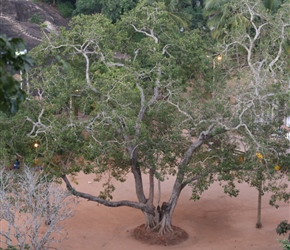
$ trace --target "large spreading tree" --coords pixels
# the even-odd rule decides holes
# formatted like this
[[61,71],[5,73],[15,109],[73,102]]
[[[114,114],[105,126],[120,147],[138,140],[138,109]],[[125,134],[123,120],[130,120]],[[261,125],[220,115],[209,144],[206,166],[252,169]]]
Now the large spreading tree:
[[[275,105],[283,105],[287,91],[287,61],[281,51],[289,33],[285,8],[281,8],[274,16],[266,11],[262,4],[256,5],[248,1],[233,1],[249,20],[250,25],[235,29],[218,49],[196,30],[181,32],[163,3],[144,1],[114,25],[102,15],[78,16],[71,21],[69,30],[62,29],[58,36],[51,36],[35,49],[34,55],[40,65],[35,68],[31,77],[40,100],[28,99],[20,113],[14,118],[18,123],[11,128],[17,136],[6,145],[6,152],[13,150],[26,156],[37,155],[37,164],[43,164],[45,169],[62,178],[69,189],[74,195],[112,207],[127,206],[141,210],[144,214],[147,229],[160,228],[161,233],[172,230],[172,216],[182,190],[187,186],[192,186],[194,200],[214,181],[221,181],[227,193],[237,195],[234,179],[247,180],[253,184],[263,177],[257,175],[258,170],[263,168],[263,175],[269,182],[279,177],[273,170],[280,157],[275,147],[283,145],[283,140],[268,140],[267,136],[276,132],[278,125]],[[81,171],[109,177],[99,196],[80,192],[71,183],[68,177]],[[134,176],[134,188],[138,201],[112,199],[113,185],[111,179],[124,181],[129,173]],[[158,209],[159,201],[155,196],[155,180],[163,181],[170,175],[175,178],[170,197]],[[26,145],[35,141],[41,144],[32,155]],[[144,175],[149,179],[148,193],[143,186]],[[241,158],[235,154],[241,150],[246,153]],[[230,85],[227,79],[234,79],[238,84]],[[156,219],[156,212],[161,213],[161,220]],[[16,139],[22,137],[21,143]]]

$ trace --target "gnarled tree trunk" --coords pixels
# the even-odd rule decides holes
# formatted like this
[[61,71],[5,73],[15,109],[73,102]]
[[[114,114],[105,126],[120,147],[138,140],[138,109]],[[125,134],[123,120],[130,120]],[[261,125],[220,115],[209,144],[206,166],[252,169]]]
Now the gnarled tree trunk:
[[144,212],[145,220],[145,227],[147,230],[151,230],[155,228],[157,224],[156,217],[154,215]]
[[179,197],[182,189],[182,186],[180,181],[178,177],[177,178],[174,185],[171,196],[168,202],[163,202],[162,206],[161,207],[162,219],[161,219],[159,232],[162,236],[163,235],[167,232],[173,232],[172,223],[172,216],[174,211]]

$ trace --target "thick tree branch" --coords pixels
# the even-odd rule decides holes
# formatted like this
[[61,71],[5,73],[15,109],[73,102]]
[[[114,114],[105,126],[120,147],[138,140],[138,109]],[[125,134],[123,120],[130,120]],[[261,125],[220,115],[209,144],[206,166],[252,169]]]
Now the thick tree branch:
[[49,126],[47,126],[41,122],[41,119],[44,113],[45,109],[43,108],[42,108],[37,120],[37,122],[35,122],[30,118],[27,116],[26,115],[26,120],[32,123],[33,123],[33,127],[31,131],[26,135],[30,137],[35,137],[39,135],[37,134],[44,133],[45,133]]
[[149,197],[148,201],[151,205],[153,204],[154,192],[154,187],[155,189],[154,182],[154,177],[155,169],[151,168],[150,167],[149,174]]
[[285,24],[287,25],[283,25],[282,28],[281,33],[281,37],[280,35],[281,40],[279,44],[279,49],[275,58],[270,62],[269,67],[269,68],[271,72],[273,77],[274,77],[274,72],[273,67],[277,62],[281,56],[283,51],[283,45],[285,41],[285,28],[290,26],[289,24]]
[[[139,201],[143,203],[147,203],[147,200],[144,193],[142,178],[142,174],[139,167],[137,166],[138,158],[138,147],[137,140],[140,133],[140,125],[144,117],[147,108],[151,105],[156,102],[159,94],[160,81],[159,78],[161,75],[161,67],[159,66],[157,74],[158,75],[154,89],[154,91],[153,95],[147,104],[146,101],[144,91],[142,87],[137,80],[136,85],[140,93],[140,107],[139,111],[138,116],[135,123],[135,146],[130,143],[128,144],[127,149],[130,155],[131,159],[131,170],[134,176],[135,182],[136,193]],[[128,138],[126,135],[124,139]]]
[[88,200],[89,201],[93,201],[106,206],[111,207],[116,207],[125,206],[134,208],[139,209],[145,212],[152,214],[154,214],[154,210],[153,207],[147,205],[139,202],[130,201],[126,200],[116,201],[108,201],[103,199],[96,196],[81,192],[75,190],[72,186],[70,182],[65,174],[64,174],[61,176],[65,183],[68,190],[74,195]]
[[181,188],[182,189],[185,187],[189,184],[202,178],[202,175],[197,175],[187,180],[182,183]]
[[185,154],[181,164],[180,163],[179,169],[183,168],[185,166],[189,163],[190,159],[190,158],[195,150],[201,146],[204,142],[206,140],[210,137],[212,131],[215,125],[214,123],[210,125],[206,131],[201,132],[197,140],[192,143],[191,144],[187,150]]

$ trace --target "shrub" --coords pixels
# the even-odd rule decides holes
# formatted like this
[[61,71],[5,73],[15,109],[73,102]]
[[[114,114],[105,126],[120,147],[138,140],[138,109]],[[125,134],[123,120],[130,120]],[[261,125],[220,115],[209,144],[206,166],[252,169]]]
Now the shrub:
[[30,19],[31,24],[32,23],[41,24],[44,20],[42,16],[38,14],[33,14]]
[[282,239],[284,240],[277,240],[281,243],[280,247],[281,246],[283,250],[290,250],[290,242],[286,239]]

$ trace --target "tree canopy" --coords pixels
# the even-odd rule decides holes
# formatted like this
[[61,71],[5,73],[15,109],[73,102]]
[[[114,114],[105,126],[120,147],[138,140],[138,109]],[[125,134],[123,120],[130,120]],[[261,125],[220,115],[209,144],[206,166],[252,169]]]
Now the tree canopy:
[[[288,97],[289,67],[286,54],[282,53],[289,38],[289,3],[273,13],[267,11],[260,0],[258,4],[247,1],[231,1],[230,5],[247,19],[247,25],[237,25],[235,29],[230,29],[221,43],[214,43],[200,30],[186,29],[182,31],[165,3],[157,1],[141,1],[136,7],[122,16],[121,20],[113,23],[101,14],[76,16],[71,20],[69,29],[62,29],[58,36],[49,36],[32,52],[38,64],[31,73],[31,82],[38,93],[38,100],[32,99],[27,100],[21,112],[12,120],[4,122],[17,124],[6,134],[8,139],[13,134],[21,136],[21,143],[15,137],[8,143],[2,142],[6,151],[22,152],[32,164],[33,158],[42,164],[46,170],[62,178],[71,192],[76,195],[112,207],[127,206],[139,209],[144,213],[148,230],[160,226],[161,233],[172,230],[171,219],[181,191],[189,184],[192,188],[192,199],[198,199],[201,193],[214,181],[219,181],[229,195],[238,195],[234,180],[246,181],[255,186],[261,180],[267,180],[268,185],[263,186],[263,190],[278,190],[275,180],[288,171],[287,141],[284,137],[277,139],[277,130],[287,112]],[[80,171],[96,174],[97,181],[103,176],[106,180],[99,196],[83,193],[72,185],[68,176],[76,174]],[[114,189],[112,178],[124,182],[129,172],[134,178],[137,201],[116,201],[112,196]],[[165,181],[168,176],[173,176],[175,180],[170,198],[163,202],[161,222],[155,219],[156,205],[161,205],[154,196],[154,180]],[[36,150],[26,147],[35,140],[41,145]],[[150,179],[147,193],[143,184],[143,175]],[[275,165],[280,165],[283,171],[276,172]]]

